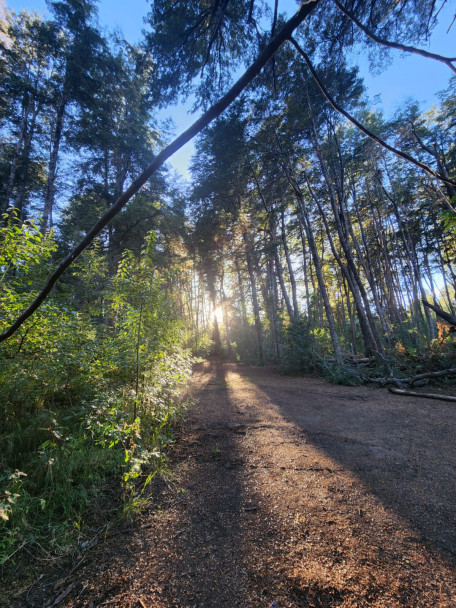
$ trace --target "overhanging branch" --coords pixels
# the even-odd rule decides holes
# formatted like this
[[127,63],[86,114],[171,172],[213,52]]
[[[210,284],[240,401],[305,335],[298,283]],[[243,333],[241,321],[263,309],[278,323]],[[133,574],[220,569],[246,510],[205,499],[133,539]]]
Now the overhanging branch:
[[109,209],[92,227],[81,241],[59,265],[48,279],[45,285],[26,310],[4,331],[0,335],[0,342],[4,341],[15,333],[27,319],[31,317],[47,297],[59,279],[68,268],[106,226],[125,206],[128,202],[150,178],[174,153],[191,140],[223,112],[242,92],[251,82],[285,42],[290,39],[293,32],[310,14],[315,8],[320,0],[309,0],[300,5],[299,9],[284,25],[278,33],[268,44],[253,63],[227,93],[185,131],[160,152],[152,162],[121,195]]
[[438,61],[446,65],[456,74],[456,67],[452,64],[456,61],[456,57],[447,57],[421,49],[387,40],[380,37],[371,31],[364,25],[349,11],[337,0],[333,0],[338,9],[348,18],[368,37],[375,42],[384,46],[411,53]]
[[346,118],[362,132],[377,143],[400,158],[409,162],[420,168],[433,177],[449,185],[456,186],[456,181],[441,175],[422,162],[412,157],[406,153],[392,146],[370,131],[337,103],[328,91],[314,68],[307,54],[294,38],[290,37],[290,40],[298,52],[303,58],[317,85],[324,96],[335,110]]

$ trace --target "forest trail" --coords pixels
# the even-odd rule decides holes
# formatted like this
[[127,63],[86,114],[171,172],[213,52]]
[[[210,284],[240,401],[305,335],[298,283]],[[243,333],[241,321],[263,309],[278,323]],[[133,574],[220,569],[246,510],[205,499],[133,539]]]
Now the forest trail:
[[29,606],[162,608],[275,607],[454,607],[456,600],[455,452],[456,423],[453,404],[393,396],[381,389],[336,386],[317,379],[283,377],[271,370],[213,361],[202,364],[194,374],[193,392],[196,400],[172,453],[173,481],[159,483],[157,498],[132,529],[126,529],[94,548],[79,569],[39,600],[36,592],[29,594]]

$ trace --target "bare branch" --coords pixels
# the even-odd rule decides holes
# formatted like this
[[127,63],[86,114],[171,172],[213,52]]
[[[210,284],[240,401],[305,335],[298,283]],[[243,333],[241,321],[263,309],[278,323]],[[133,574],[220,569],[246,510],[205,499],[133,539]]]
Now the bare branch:
[[456,21],[456,12],[455,15],[446,33],[448,34],[449,33],[451,28]]
[[358,20],[356,16],[343,7],[339,0],[333,0],[338,9],[347,17],[373,41],[384,46],[397,49],[406,52],[415,54],[438,61],[446,65],[456,74],[456,66],[452,64],[456,61],[456,57],[447,57],[421,49],[414,47],[386,40],[378,36],[370,30]]
[[318,86],[325,97],[334,109],[346,118],[366,135],[380,145],[400,158],[412,163],[433,177],[449,185],[456,186],[456,181],[445,177],[433,170],[428,165],[393,147],[377,136],[370,131],[339,105],[330,94],[316,72],[308,56],[294,38],[290,37],[290,40],[304,60]]

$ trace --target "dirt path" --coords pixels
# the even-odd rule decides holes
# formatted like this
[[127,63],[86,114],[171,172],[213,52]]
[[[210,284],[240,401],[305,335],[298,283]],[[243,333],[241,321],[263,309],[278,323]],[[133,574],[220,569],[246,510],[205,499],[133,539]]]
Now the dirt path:
[[57,588],[43,589],[41,601],[33,600],[29,606],[44,606],[64,595],[57,605],[69,607],[175,608],[332,607],[456,607],[455,451],[456,421],[454,404],[393,396],[381,389],[337,387],[314,379],[282,377],[269,370],[208,362],[195,374],[194,391],[199,403],[191,409],[183,434],[173,452],[174,482],[163,486],[155,503],[133,530],[127,530],[93,549],[83,565]]

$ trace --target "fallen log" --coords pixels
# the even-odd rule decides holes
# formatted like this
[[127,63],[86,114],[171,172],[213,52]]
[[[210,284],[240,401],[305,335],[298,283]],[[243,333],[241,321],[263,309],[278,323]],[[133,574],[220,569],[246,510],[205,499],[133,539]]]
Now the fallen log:
[[416,382],[420,380],[428,378],[445,376],[450,375],[456,373],[456,368],[449,368],[445,370],[441,370],[434,372],[428,372],[417,375],[406,380],[407,384],[412,385]]
[[430,399],[443,400],[445,401],[456,402],[456,396],[436,394],[434,393],[422,393],[414,391],[401,389],[397,388],[390,388],[388,389],[391,393],[405,396],[422,397]]
[[385,386],[389,384],[393,384],[397,387],[403,387],[404,385],[408,385],[413,386],[413,384],[421,380],[434,377],[440,377],[449,375],[456,374],[456,368],[448,368],[448,369],[431,372],[422,373],[412,377],[404,378],[387,377],[383,378],[369,378],[369,381],[375,383]]

